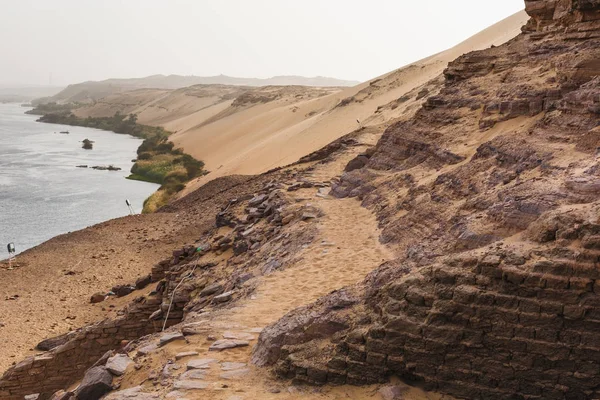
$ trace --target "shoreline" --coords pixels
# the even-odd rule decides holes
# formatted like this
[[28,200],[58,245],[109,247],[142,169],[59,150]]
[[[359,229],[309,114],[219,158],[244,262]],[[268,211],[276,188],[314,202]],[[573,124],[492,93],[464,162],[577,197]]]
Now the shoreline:
[[142,213],[151,213],[166,205],[178,193],[183,190],[188,182],[207,173],[204,169],[204,162],[195,159],[174,146],[169,140],[172,133],[160,127],[138,124],[137,115],[133,114],[126,116],[117,112],[113,117],[91,118],[81,118],[74,115],[71,111],[65,112],[65,106],[60,113],[53,113],[41,114],[41,110],[34,108],[25,113],[32,115],[41,115],[36,122],[93,128],[118,134],[126,134],[144,140],[137,150],[137,156],[127,179],[159,184],[160,188],[145,200]]
[[[0,191],[5,191],[0,206],[7,212],[2,214],[3,229],[0,233],[0,242],[4,249],[0,254],[2,260],[7,259],[6,244],[15,243],[18,257],[25,251],[41,244],[56,236],[72,232],[116,218],[130,214],[125,202],[127,198],[137,213],[141,211],[144,200],[156,192],[160,185],[143,182],[136,183],[125,180],[132,165],[132,155],[143,141],[138,138],[99,131],[94,129],[61,127],[60,130],[72,130],[70,135],[51,134],[60,128],[37,123],[31,115],[25,115],[18,103],[2,106],[0,146],[3,150],[2,171],[0,175]],[[91,153],[81,149],[81,142],[85,137],[99,142],[97,148]],[[86,164],[90,167],[113,165],[113,171],[85,171],[75,167]]]

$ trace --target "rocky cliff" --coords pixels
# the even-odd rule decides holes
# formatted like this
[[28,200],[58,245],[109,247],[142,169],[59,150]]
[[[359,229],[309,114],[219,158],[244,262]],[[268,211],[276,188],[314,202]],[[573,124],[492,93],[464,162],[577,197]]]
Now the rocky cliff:
[[334,293],[312,305],[292,312],[262,332],[252,360],[258,365],[272,365],[279,376],[313,384],[364,384],[384,381],[394,374],[430,389],[465,398],[598,398],[600,394],[600,314],[598,293],[600,234],[600,165],[596,156],[600,141],[600,2],[594,0],[524,1],[531,19],[521,35],[504,45],[464,55],[448,65],[443,91],[429,98],[414,118],[389,127],[375,148],[360,156],[332,189],[337,197],[355,197],[376,213],[383,231],[381,240],[393,246],[403,256],[380,267],[360,285]]

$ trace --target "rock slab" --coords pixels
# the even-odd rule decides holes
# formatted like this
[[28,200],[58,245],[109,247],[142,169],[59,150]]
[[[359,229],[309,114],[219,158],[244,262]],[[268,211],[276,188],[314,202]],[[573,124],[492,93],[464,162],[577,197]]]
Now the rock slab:
[[122,376],[125,372],[129,365],[133,364],[133,362],[127,355],[123,354],[118,354],[110,358],[109,358],[105,366],[108,371],[114,375],[118,376]]
[[249,345],[249,341],[224,339],[225,340],[219,340],[215,342],[209,347],[209,351],[223,351],[223,350],[235,348],[240,347],[244,347]]
[[75,393],[76,398],[82,400],[99,400],[103,396],[112,390],[112,383],[113,377],[105,367],[93,367],[86,372],[82,381],[76,390]]
[[174,388],[178,390],[202,390],[207,388],[208,384],[204,382],[200,382],[193,380],[179,380],[174,383]]
[[175,357],[176,360],[180,360],[180,359],[193,356],[196,356],[200,353],[193,351],[189,351],[191,352],[184,352],[176,354]]
[[159,345],[161,347],[165,345],[174,341],[182,340],[186,340],[183,334],[179,332],[175,332],[173,333],[169,333],[165,334],[160,338]]
[[192,360],[187,363],[187,368],[188,370],[197,369],[209,369],[211,364],[218,362],[218,360],[209,358],[201,358],[203,359],[198,359]]
[[246,368],[244,369],[239,369],[222,373],[220,376],[222,379],[229,380],[233,380],[240,379],[248,374],[250,370]]

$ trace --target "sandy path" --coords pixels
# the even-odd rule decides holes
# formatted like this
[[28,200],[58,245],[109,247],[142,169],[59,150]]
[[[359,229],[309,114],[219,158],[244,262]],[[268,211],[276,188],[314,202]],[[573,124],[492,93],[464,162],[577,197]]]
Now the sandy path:
[[[262,278],[254,294],[235,308],[224,310],[209,317],[206,327],[206,335],[190,336],[188,344],[175,343],[165,346],[153,364],[158,365],[180,352],[195,351],[200,354],[196,358],[214,358],[224,362],[239,362],[249,364],[251,347],[229,350],[219,353],[207,351],[212,341],[207,340],[208,335],[221,339],[226,331],[243,332],[253,332],[274,322],[291,310],[314,301],[334,290],[360,281],[371,271],[384,261],[392,258],[391,252],[378,242],[379,232],[374,215],[366,209],[361,207],[358,201],[350,199],[343,200],[316,198],[314,188],[296,192],[295,197],[304,199],[323,210],[324,216],[317,221],[318,237],[300,253],[301,262]],[[250,373],[242,379],[224,382],[220,377],[219,365],[215,364],[209,371],[204,381],[211,388],[200,391],[187,391],[183,397],[190,400],[206,398],[209,390],[211,399],[228,399],[235,395],[245,399],[265,399],[318,398],[333,399],[350,398],[377,398],[375,388],[334,388],[320,389],[316,392],[314,388],[307,389],[289,388],[271,379],[266,370],[250,367]],[[135,375],[122,384],[124,388],[140,384],[144,377]],[[355,397],[355,393],[361,393],[360,397]],[[282,391],[276,394],[269,391]],[[190,360],[184,358],[183,363]],[[223,388],[223,383],[229,387]]]
[[[371,271],[385,261],[395,257],[391,251],[379,242],[379,230],[374,214],[360,206],[360,202],[354,199],[339,200],[330,197],[324,198],[317,196],[315,189],[305,189],[293,193],[293,197],[304,204],[308,203],[321,209],[324,215],[315,221],[318,234],[315,239],[302,250],[296,263],[284,269],[260,278],[257,288],[250,297],[240,301],[235,307],[201,315],[196,320],[201,321],[201,334],[187,337],[187,342],[174,342],[162,348],[144,361],[141,369],[126,375],[121,387],[127,389],[144,383],[145,390],[152,390],[147,380],[152,371],[160,371],[168,360],[175,360],[175,354],[192,351],[199,352],[196,356],[181,359],[175,363],[174,378],[182,374],[188,361],[198,358],[209,358],[218,360],[207,371],[201,382],[206,384],[206,388],[201,390],[175,391],[169,386],[159,389],[164,398],[235,400],[266,399],[379,399],[378,386],[354,387],[350,386],[321,388],[290,386],[289,382],[275,380],[268,370],[249,365],[252,349],[260,330],[274,322],[293,309],[310,303],[334,290],[359,282]],[[350,160],[376,140],[380,133],[374,130],[365,132],[359,139],[360,145],[348,150],[329,163],[316,165],[313,170],[304,174],[307,179],[317,181],[327,181],[339,173]],[[238,334],[253,335],[250,346],[217,352],[209,351],[209,346],[217,339],[222,339],[226,332]],[[248,369],[247,374],[235,379],[223,378],[225,362],[247,364],[240,369]],[[438,395],[425,393],[405,385],[407,399],[440,399]]]
[[291,310],[314,301],[334,290],[360,281],[371,271],[383,262],[391,258],[391,252],[378,242],[379,234],[374,216],[371,212],[361,207],[357,201],[350,199],[340,200],[322,199],[314,197],[310,202],[323,210],[325,216],[318,221],[319,238],[308,247],[300,255],[303,261],[297,265],[264,277],[254,296],[255,297],[237,310],[230,320],[242,325],[263,327],[275,321]]

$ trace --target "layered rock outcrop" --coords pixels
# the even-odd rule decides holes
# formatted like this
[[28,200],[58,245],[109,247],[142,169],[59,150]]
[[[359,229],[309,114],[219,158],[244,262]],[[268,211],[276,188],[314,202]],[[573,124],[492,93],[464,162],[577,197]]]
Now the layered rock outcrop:
[[404,256],[377,269],[360,285],[333,294],[310,306],[291,313],[262,333],[253,359],[257,365],[272,365],[279,376],[313,384],[360,384],[380,382],[395,374],[441,392],[464,398],[555,399],[600,397],[600,319],[597,284],[599,276],[600,179],[597,151],[600,146],[600,62],[600,2],[592,0],[525,1],[531,19],[521,35],[505,45],[463,55],[445,70],[446,83],[440,94],[429,98],[413,119],[389,127],[362,168],[350,168],[332,190],[338,197],[355,197],[376,213],[383,228],[382,239]]
[[[302,310],[294,319],[312,316],[304,328],[310,331],[319,326],[336,327],[334,321],[344,315],[353,315],[352,319],[344,319],[350,328],[339,327],[326,345],[316,346],[312,337],[299,338],[282,334],[282,347],[272,346],[270,354],[261,354],[263,347],[255,355],[256,361],[278,359],[276,370],[280,375],[314,384],[333,383],[377,383],[393,373],[421,384],[427,388],[466,398],[597,398],[600,372],[600,311],[596,283],[600,273],[597,265],[600,226],[572,213],[569,217],[550,218],[529,233],[533,236],[547,239],[548,229],[560,238],[561,245],[548,249],[520,249],[504,246],[478,253],[467,253],[415,269],[401,278],[394,270],[394,280],[378,288],[375,297],[367,298],[367,304],[374,308],[361,319],[356,300],[350,303],[342,303],[337,293],[322,301],[329,306],[319,312]],[[263,346],[278,337],[273,329],[262,335]],[[273,347],[281,353],[274,358]]]
[[600,36],[598,29],[600,26],[600,13],[598,10],[600,3],[596,0],[525,0],[526,11],[532,18],[525,29],[541,32],[546,32],[561,29],[565,29],[568,38],[575,38],[580,39]]

